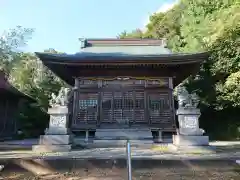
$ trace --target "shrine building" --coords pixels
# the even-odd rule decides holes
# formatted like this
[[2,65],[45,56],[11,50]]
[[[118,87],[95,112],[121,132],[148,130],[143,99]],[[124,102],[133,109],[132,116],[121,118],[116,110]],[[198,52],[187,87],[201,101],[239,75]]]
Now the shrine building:
[[201,63],[208,58],[209,54],[207,52],[190,54],[175,54],[166,48],[166,44],[164,40],[148,39],[80,39],[81,43],[78,53],[71,55],[65,54],[35,53],[46,66],[60,78],[72,87],[74,92],[69,107],[71,111],[69,126],[72,132],[83,131],[94,131],[102,129],[148,129],[151,131],[172,132],[176,132],[176,126],[173,89],[190,75],[195,75],[199,70]]
[[19,109],[21,105],[25,102],[29,103],[33,103],[36,101],[32,99],[32,98],[16,89],[8,80],[7,76],[1,69],[0,72],[0,98],[1,96],[0,105],[0,141],[11,139],[15,136],[17,135],[18,128],[20,128],[20,125],[18,121],[17,121],[19,113]]

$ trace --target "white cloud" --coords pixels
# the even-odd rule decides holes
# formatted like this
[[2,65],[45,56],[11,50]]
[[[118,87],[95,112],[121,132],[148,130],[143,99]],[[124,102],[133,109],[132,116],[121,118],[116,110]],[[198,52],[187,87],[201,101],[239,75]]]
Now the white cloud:
[[169,2],[162,4],[158,10],[150,14],[147,18],[147,19],[144,24],[144,30],[147,24],[148,24],[150,20],[149,19],[152,14],[156,13],[165,12],[173,8],[173,6],[179,1],[177,0],[176,0],[172,2]]
[[170,3],[166,3],[161,6],[156,12],[158,13],[161,12],[165,12],[172,8],[173,8],[173,7],[176,3],[177,1]]

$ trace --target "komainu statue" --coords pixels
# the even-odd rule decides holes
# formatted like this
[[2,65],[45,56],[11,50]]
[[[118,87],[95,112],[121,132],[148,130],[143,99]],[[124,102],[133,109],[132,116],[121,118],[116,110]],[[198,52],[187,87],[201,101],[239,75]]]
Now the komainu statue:
[[51,107],[62,106],[67,106],[70,94],[70,90],[71,89],[62,87],[59,91],[58,95],[55,95],[53,92],[51,95],[51,101],[50,99],[49,104]]
[[195,93],[189,94],[185,87],[183,86],[181,86],[177,88],[177,97],[179,108],[184,107],[191,107],[195,108],[198,106],[200,99],[199,101],[199,96]]

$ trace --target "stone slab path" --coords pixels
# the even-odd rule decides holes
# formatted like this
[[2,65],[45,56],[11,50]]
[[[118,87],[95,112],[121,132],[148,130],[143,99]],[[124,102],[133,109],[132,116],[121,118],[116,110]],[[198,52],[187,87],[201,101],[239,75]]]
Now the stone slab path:
[[[25,158],[36,159],[40,158],[43,159],[63,159],[67,158],[82,159],[92,158],[101,159],[106,159],[111,158],[109,159],[120,158],[125,158],[126,154],[126,148],[97,148],[95,149],[89,149],[77,150],[69,152],[47,153],[38,153],[30,151],[0,151],[0,160],[13,159],[27,159]],[[208,153],[185,153],[187,154],[181,153],[173,153],[153,150],[151,149],[146,149],[132,148],[132,158],[137,159],[152,159],[175,160],[181,160],[185,159],[186,160],[197,159],[201,160],[214,159],[240,159],[240,151],[236,152],[230,152]]]
[[[82,149],[74,150],[70,152],[46,153],[37,153],[30,150],[11,150],[10,146],[18,145],[23,146],[27,146],[31,147],[31,145],[37,140],[32,139],[30,140],[16,141],[0,142],[0,149],[2,145],[10,148],[7,150],[0,150],[0,160],[8,159],[23,158],[44,158],[48,159],[55,158],[84,158],[82,159],[91,158],[105,159],[108,158],[121,158],[125,157],[126,153],[126,148],[104,148]],[[216,152],[207,153],[203,151],[188,153],[180,152],[182,153],[174,152],[170,152],[166,147],[166,145],[161,145],[157,147],[153,148],[132,148],[132,157],[138,159],[136,158],[157,159],[167,159],[171,160],[184,159],[240,159],[240,141],[220,141],[218,142],[211,142],[210,145],[216,147]]]

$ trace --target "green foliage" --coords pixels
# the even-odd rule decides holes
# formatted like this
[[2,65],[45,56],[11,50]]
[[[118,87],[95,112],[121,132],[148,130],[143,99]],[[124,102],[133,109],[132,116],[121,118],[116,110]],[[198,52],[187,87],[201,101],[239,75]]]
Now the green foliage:
[[19,53],[18,56],[19,60],[15,63],[14,64],[10,72],[11,78],[11,82],[21,91],[35,98],[40,106],[43,108],[47,109],[48,107],[48,101],[51,95],[51,93],[57,93],[62,85],[63,85],[63,82],[58,78],[49,70],[45,67],[42,63],[34,54],[26,53]]
[[[240,0],[213,0],[209,1],[205,0],[181,0],[171,9],[164,13],[155,13],[150,17],[150,21],[146,28],[148,29],[138,37],[157,38],[166,38],[168,41],[168,47],[174,52],[196,52],[207,51],[211,52],[210,58],[204,62],[197,77],[190,77],[184,82],[190,91],[195,89],[201,98],[203,116],[201,121],[208,122],[211,115],[215,114],[215,118],[219,121],[223,121],[228,124],[229,128],[231,125],[231,132],[236,131],[239,137],[240,132],[236,130],[240,125],[234,122],[239,122],[239,118],[236,114],[232,113],[232,109],[240,111],[240,90],[239,86],[240,80]],[[121,38],[129,37],[133,36],[132,33],[126,33]],[[212,131],[217,128],[212,127]]]
[[20,26],[17,26],[16,28],[5,31],[3,33],[0,37],[0,68],[5,70],[7,73],[13,63],[13,62],[17,60],[16,56],[17,52],[21,47],[25,46],[28,40],[30,39],[33,32],[33,29],[29,28],[24,28]]
[[36,104],[33,104],[26,101],[22,103],[19,110],[19,114],[17,118],[18,126],[19,130],[23,131],[21,132],[23,133],[18,136],[21,138],[27,138],[32,137],[30,138],[37,137],[35,138],[39,137],[40,134],[43,134],[43,132],[47,126],[49,121],[49,116],[47,113],[43,112],[41,108]]
[[[18,89],[22,92],[32,97],[37,101],[33,104],[29,103],[23,103],[19,112],[18,122],[23,132],[24,137],[31,136],[35,136],[42,132],[47,125],[49,118],[46,112],[48,107],[48,103],[51,93],[56,93],[59,91],[60,87],[66,85],[41,63],[41,61],[33,54],[29,53],[23,53],[20,51],[23,46],[26,45],[28,39],[30,39],[33,31],[32,29],[17,27],[17,28],[6,31],[0,39],[0,66],[4,71],[8,73],[10,82]],[[44,52],[57,53],[54,49],[49,49]]]
[[124,39],[123,38],[125,39],[128,38],[144,38],[144,34],[142,30],[138,29],[134,30],[132,32],[128,33],[125,31],[124,31],[118,35],[118,38]]
[[10,79],[13,84],[21,91],[31,96],[37,101],[37,105],[33,105],[27,104],[21,109],[21,115],[19,118],[20,123],[24,132],[24,137],[29,136],[37,135],[43,131],[47,127],[49,120],[47,113],[49,99],[52,93],[57,93],[61,87],[65,84],[42,64],[42,63],[34,54],[26,53],[19,53],[18,56],[19,60],[15,63],[14,63],[10,72]]

